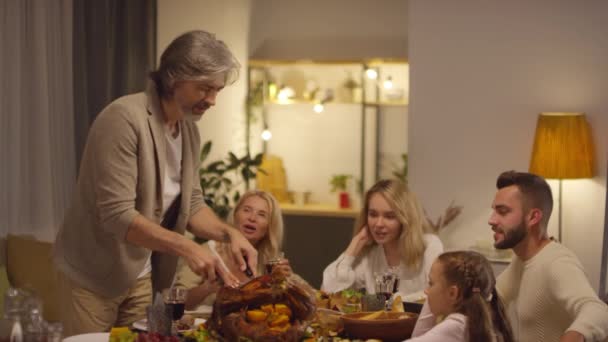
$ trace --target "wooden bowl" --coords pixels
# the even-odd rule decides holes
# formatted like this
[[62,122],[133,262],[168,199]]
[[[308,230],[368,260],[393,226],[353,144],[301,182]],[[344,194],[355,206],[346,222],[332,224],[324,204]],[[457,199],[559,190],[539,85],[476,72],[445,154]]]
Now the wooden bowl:
[[383,312],[379,317],[371,319],[364,319],[374,312],[360,312],[341,316],[344,326],[344,331],[350,338],[359,339],[379,339],[383,341],[402,341],[410,337],[419,314],[408,312]]

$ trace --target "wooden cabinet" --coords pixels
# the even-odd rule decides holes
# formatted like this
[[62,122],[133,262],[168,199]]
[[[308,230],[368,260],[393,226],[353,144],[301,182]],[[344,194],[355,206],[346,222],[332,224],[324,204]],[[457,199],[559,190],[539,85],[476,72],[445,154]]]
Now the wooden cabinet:
[[284,210],[285,233],[284,248],[285,255],[290,261],[293,271],[309,282],[313,287],[317,288],[321,287],[323,271],[325,267],[335,260],[346,248],[351,240],[355,221],[354,216],[330,216],[317,212],[313,215],[306,211],[296,212]]

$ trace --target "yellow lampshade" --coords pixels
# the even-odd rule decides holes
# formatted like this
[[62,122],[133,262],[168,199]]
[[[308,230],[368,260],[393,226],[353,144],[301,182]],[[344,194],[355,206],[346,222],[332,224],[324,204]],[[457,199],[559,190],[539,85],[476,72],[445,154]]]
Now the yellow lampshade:
[[584,113],[541,113],[538,118],[532,155],[530,165],[530,172],[547,178],[560,179],[589,178],[594,176],[594,149],[591,131]]

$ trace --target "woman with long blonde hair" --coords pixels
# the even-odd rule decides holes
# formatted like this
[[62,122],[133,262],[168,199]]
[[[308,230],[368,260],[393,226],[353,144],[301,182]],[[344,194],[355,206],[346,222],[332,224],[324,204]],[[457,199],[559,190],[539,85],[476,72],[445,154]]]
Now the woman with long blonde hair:
[[[282,215],[277,201],[270,193],[255,190],[244,193],[228,217],[228,222],[242,233],[245,237],[257,250],[258,256],[256,274],[263,274],[265,265],[268,261],[282,258],[278,265],[285,274],[291,274],[291,269],[288,260],[283,258],[281,252],[284,232]],[[215,298],[214,294],[220,287],[219,282],[205,280],[192,272],[188,268],[180,265],[176,279],[176,285],[189,289],[186,298],[186,309],[191,310],[202,304],[212,304]],[[242,284],[250,279],[244,274],[234,260],[230,246],[227,242],[208,241],[203,245],[220,258],[222,266],[237,277]]]
[[443,246],[437,235],[425,234],[427,224],[422,209],[415,195],[399,180],[380,180],[366,192],[363,207],[350,244],[342,255],[324,270],[322,289],[328,292],[335,292],[349,288],[359,289],[365,288],[368,293],[375,293],[375,275],[390,272],[395,273],[400,280],[397,290],[402,296],[423,291],[433,261],[443,250]]

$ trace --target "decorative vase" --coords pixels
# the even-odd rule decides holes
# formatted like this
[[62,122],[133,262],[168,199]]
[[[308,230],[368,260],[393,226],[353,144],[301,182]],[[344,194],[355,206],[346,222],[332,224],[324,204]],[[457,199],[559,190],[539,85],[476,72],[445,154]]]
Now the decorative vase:
[[339,193],[339,207],[343,209],[350,208],[350,197],[348,192],[347,192],[344,191]]

